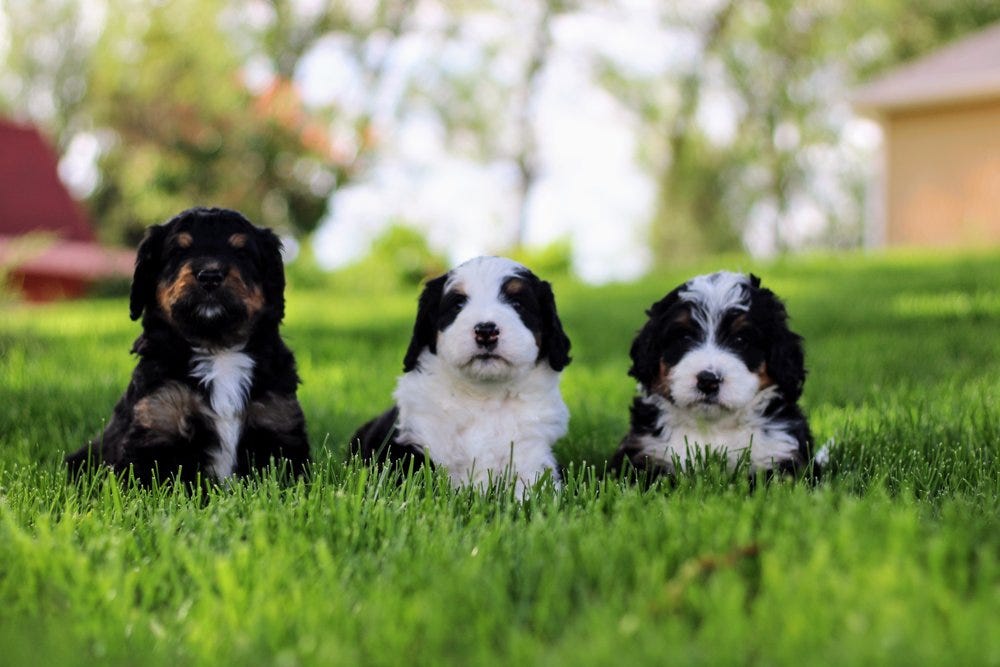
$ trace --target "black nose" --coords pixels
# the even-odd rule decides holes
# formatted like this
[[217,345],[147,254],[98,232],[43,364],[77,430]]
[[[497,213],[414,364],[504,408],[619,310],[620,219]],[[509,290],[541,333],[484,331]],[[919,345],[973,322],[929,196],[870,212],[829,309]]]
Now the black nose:
[[475,340],[479,346],[491,350],[496,347],[500,332],[497,326],[494,322],[480,322],[474,326]]
[[717,394],[722,381],[721,377],[715,373],[710,371],[702,371],[696,375],[697,384],[697,388],[703,393],[707,395],[712,395]]
[[203,288],[209,291],[216,289],[221,283],[223,279],[223,275],[221,271],[217,269],[205,269],[198,272],[196,276],[199,283]]

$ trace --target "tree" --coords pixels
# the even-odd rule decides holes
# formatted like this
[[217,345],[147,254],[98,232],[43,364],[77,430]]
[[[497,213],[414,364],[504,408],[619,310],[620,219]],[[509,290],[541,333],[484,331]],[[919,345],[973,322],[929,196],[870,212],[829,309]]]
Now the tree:
[[[847,102],[851,90],[861,79],[1000,18],[1000,5],[982,0],[920,0],[914,3],[901,0],[771,0],[739,3],[721,0],[662,11],[664,33],[688,35],[698,47],[697,56],[654,79],[637,79],[608,65],[604,82],[644,121],[647,136],[660,138],[662,149],[652,150],[648,160],[659,181],[658,208],[651,227],[651,242],[658,258],[669,259],[701,252],[733,249],[750,228],[771,236],[763,245],[780,252],[792,245],[788,221],[806,209],[823,218],[827,231],[821,238],[860,243],[863,193],[866,174],[863,155],[853,154],[842,138],[844,127],[851,119]],[[735,120],[735,133],[723,141],[711,139],[698,115],[709,106],[708,93],[728,98],[729,113]]]
[[75,134],[87,128],[86,97],[86,73],[93,44],[100,30],[99,21],[94,19],[93,11],[87,13],[78,0],[34,0],[30,2],[8,0],[0,2],[0,10],[7,22],[7,35],[0,34],[0,40],[6,37],[6,49],[0,49],[0,111],[40,126],[55,143],[58,151],[64,151]]
[[322,217],[334,184],[328,134],[305,113],[291,84],[278,78],[262,96],[255,98],[241,79],[241,64],[214,19],[222,8],[221,0],[177,0],[167,5],[148,5],[127,0],[116,0],[95,53],[88,92],[94,123],[109,138],[99,164],[103,179],[89,202],[105,236],[135,241],[143,228],[194,204],[219,205],[240,209],[253,221],[287,232],[309,233]]

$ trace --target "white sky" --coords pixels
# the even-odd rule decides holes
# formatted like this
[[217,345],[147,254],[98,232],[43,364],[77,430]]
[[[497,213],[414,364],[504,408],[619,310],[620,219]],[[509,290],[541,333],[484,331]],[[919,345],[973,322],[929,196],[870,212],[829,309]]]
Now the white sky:
[[[563,18],[553,25],[554,47],[536,93],[531,121],[538,147],[539,176],[528,202],[527,245],[542,246],[564,238],[570,238],[575,268],[584,279],[596,282],[634,278],[648,269],[650,258],[644,239],[656,192],[651,177],[639,166],[636,125],[624,108],[596,82],[592,64],[600,53],[643,74],[661,70],[687,45],[666,40],[648,14],[650,5],[637,11],[601,15],[585,13]],[[513,238],[518,218],[515,168],[511,160],[483,163],[449,153],[444,132],[435,116],[416,112],[393,123],[378,162],[367,177],[335,194],[330,215],[314,238],[319,261],[328,268],[347,264],[365,252],[372,239],[394,221],[404,221],[425,231],[432,246],[457,263],[475,255],[502,252]],[[297,77],[308,102],[361,104],[364,99],[360,79],[338,40],[324,40],[303,62]],[[402,45],[393,62],[398,72],[378,96],[386,107],[378,116],[389,117],[406,83],[406,72],[420,69],[420,61],[442,48],[431,31]],[[531,28],[500,17],[481,17],[472,28],[480,34],[502,32],[514,43]],[[457,69],[474,56],[476,44],[444,47],[445,67]]]

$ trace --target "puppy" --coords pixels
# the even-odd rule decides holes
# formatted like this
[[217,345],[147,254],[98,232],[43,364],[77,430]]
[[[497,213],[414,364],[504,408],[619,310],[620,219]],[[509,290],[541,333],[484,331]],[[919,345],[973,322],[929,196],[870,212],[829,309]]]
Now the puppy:
[[802,392],[806,373],[801,338],[788,329],[785,305],[769,290],[761,287],[757,276],[721,272],[697,277],[676,288],[647,311],[648,320],[632,343],[630,375],[639,381],[639,393],[631,407],[631,429],[608,464],[611,470],[619,470],[627,459],[636,471],[644,471],[651,477],[674,473],[675,461],[684,466],[705,451],[722,452],[732,469],[743,455],[748,457],[751,472],[798,471],[809,459],[814,444],[806,419],[796,403]]
[[143,330],[131,349],[140,358],[124,395],[118,402],[102,435],[65,459],[74,474],[89,463],[103,462],[118,472],[132,471],[141,484],[169,476],[190,484],[201,477],[218,482],[234,475],[245,475],[272,462],[287,462],[291,472],[298,474],[310,458],[304,418],[295,394],[299,381],[293,356],[278,334],[284,311],[284,278],[280,241],[270,230],[256,227],[236,211],[197,207],[181,213],[163,225],[152,225],[139,247],[130,297],[131,320],[141,317]]
[[367,461],[421,463],[425,460],[446,470],[454,487],[470,484],[483,488],[491,481],[512,479],[518,498],[548,470],[557,486],[560,480],[551,445],[566,433],[569,415],[559,390],[560,373],[569,363],[570,342],[562,328],[551,287],[520,264],[504,258],[480,256],[427,283],[420,298],[413,334],[394,393],[395,407],[361,427],[351,439],[351,451]]

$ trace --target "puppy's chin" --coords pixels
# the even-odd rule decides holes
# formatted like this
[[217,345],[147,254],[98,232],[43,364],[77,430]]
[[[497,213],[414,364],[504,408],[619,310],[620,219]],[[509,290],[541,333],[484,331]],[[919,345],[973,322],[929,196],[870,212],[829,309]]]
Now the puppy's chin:
[[223,346],[229,347],[246,341],[253,326],[246,306],[236,298],[223,293],[202,298],[181,299],[171,307],[170,318],[184,338],[195,344],[212,347]]
[[508,382],[521,374],[523,370],[500,355],[485,353],[481,353],[473,356],[460,363],[454,365],[455,369],[464,377],[474,382],[489,384]]
[[678,406],[701,420],[710,421],[718,420],[739,410],[739,408],[721,404],[717,400],[709,399],[704,400],[696,400]]

